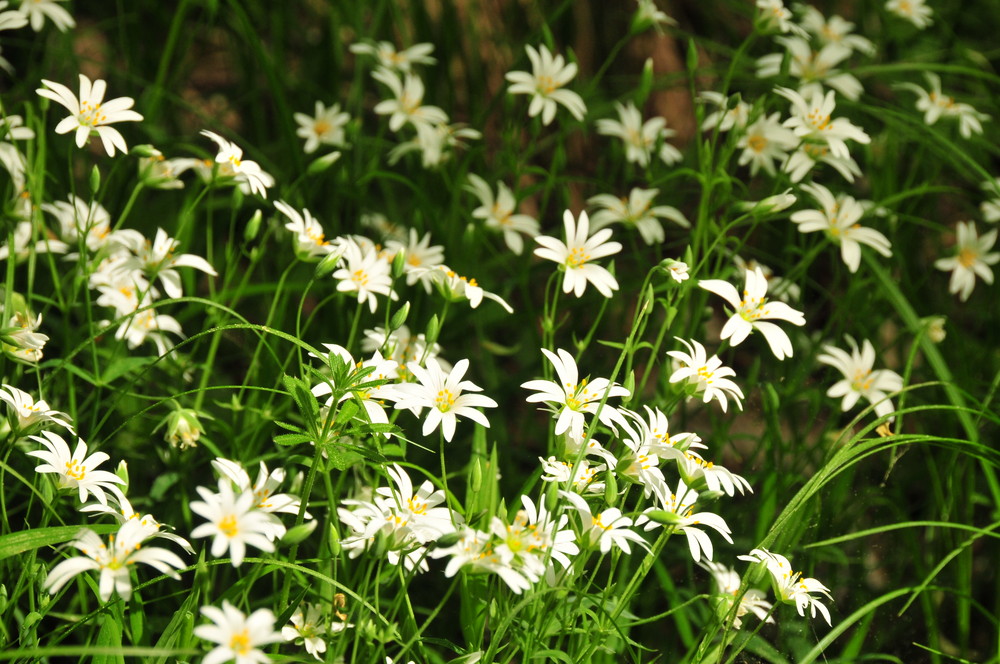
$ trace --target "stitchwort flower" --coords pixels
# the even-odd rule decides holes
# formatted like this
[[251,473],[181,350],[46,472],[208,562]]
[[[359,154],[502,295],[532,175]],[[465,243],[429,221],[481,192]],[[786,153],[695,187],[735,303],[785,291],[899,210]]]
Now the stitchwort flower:
[[554,118],[557,110],[557,103],[565,106],[578,121],[582,121],[587,109],[582,99],[576,92],[562,88],[574,78],[577,72],[577,65],[573,63],[566,63],[562,55],[553,55],[544,44],[537,50],[529,44],[525,46],[532,68],[532,73],[517,71],[507,72],[506,79],[512,84],[508,90],[513,94],[527,94],[532,96],[528,111],[529,117],[542,116],[542,125],[549,125]]
[[949,293],[958,294],[961,301],[966,301],[974,289],[977,274],[987,284],[992,284],[994,279],[990,266],[1000,262],[1000,252],[990,252],[997,240],[998,232],[995,228],[979,238],[973,222],[958,222],[957,229],[956,256],[936,260],[934,265],[938,270],[952,271],[949,287]]
[[141,121],[144,117],[131,109],[134,103],[132,97],[123,97],[105,101],[106,81],[99,79],[92,82],[87,76],[80,74],[80,93],[79,98],[67,87],[59,83],[43,79],[41,83],[47,87],[35,90],[39,96],[55,101],[70,111],[71,115],[58,123],[55,129],[56,133],[63,134],[75,131],[75,139],[77,147],[82,147],[92,132],[97,134],[109,156],[114,156],[116,148],[122,152],[127,152],[128,148],[121,134],[116,129],[107,126],[113,123],[131,121]]
[[723,280],[704,280],[699,282],[699,286],[722,297],[733,307],[734,312],[722,329],[721,336],[723,340],[729,339],[732,346],[739,345],[752,332],[756,330],[762,333],[772,351],[779,360],[792,356],[793,351],[790,339],[784,331],[773,323],[767,322],[767,319],[783,320],[798,326],[805,325],[804,315],[783,302],[769,301],[766,295],[768,283],[759,266],[753,270],[746,269],[745,286],[741,296],[735,287]]
[[619,252],[622,248],[621,243],[608,241],[612,234],[611,229],[602,229],[589,236],[589,217],[585,211],[581,212],[577,221],[574,221],[572,213],[568,209],[564,214],[565,242],[550,236],[541,235],[534,239],[542,246],[535,249],[534,254],[544,259],[556,262],[564,273],[563,292],[568,293],[573,292],[577,297],[581,297],[589,281],[605,297],[612,297],[612,292],[619,289],[617,279],[605,268],[590,262]]

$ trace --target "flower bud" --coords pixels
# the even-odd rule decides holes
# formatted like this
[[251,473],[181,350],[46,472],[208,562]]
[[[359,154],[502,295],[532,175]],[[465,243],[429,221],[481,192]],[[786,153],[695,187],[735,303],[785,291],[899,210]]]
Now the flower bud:
[[182,450],[196,446],[201,434],[205,431],[198,418],[197,412],[191,409],[181,408],[174,411],[167,416],[165,439],[172,447],[178,447]]
[[323,172],[329,169],[341,156],[341,152],[335,151],[318,158],[311,162],[307,168],[307,173],[310,175],[315,175]]
[[100,188],[101,182],[101,173],[96,163],[92,168],[89,180],[90,191],[94,195],[96,195]]
[[255,239],[259,233],[262,221],[262,211],[259,209],[253,213],[244,230],[244,240],[249,243]]

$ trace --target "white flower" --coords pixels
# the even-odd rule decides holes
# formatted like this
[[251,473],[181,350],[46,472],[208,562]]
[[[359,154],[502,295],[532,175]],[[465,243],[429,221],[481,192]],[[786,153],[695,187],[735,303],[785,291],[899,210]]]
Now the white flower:
[[58,3],[66,0],[23,0],[17,10],[30,19],[32,29],[36,32],[42,31],[46,17],[62,32],[76,26],[75,19]]
[[779,121],[780,113],[775,113],[770,116],[762,115],[752,124],[747,127],[745,133],[738,139],[737,148],[744,148],[737,163],[742,166],[750,163],[751,175],[755,175],[762,167],[772,178],[775,174],[775,160],[784,161],[787,157],[788,152],[798,146],[800,142],[799,138],[789,129],[783,126]]
[[200,160],[192,158],[175,158],[167,159],[158,149],[146,145],[151,156],[140,157],[138,164],[139,179],[148,187],[164,190],[180,189],[184,187],[184,183],[179,176],[186,171],[195,167]]
[[839,348],[829,345],[823,346],[823,353],[818,356],[818,361],[835,368],[845,377],[830,387],[826,394],[833,399],[842,397],[841,410],[845,412],[854,407],[861,396],[875,406],[876,417],[884,417],[895,410],[886,392],[897,392],[903,388],[903,378],[892,370],[873,370],[875,351],[870,341],[864,340],[860,351],[853,337],[846,337],[850,348],[850,354]]
[[702,131],[709,131],[718,126],[718,130],[724,132],[734,128],[743,129],[749,120],[751,105],[738,98],[732,108],[728,106],[730,102],[729,98],[717,91],[703,91],[698,93],[697,98],[699,102],[712,104],[720,108],[706,116],[701,125]]
[[423,98],[425,90],[422,80],[414,74],[406,73],[403,79],[398,72],[383,68],[374,70],[372,76],[389,88],[393,95],[393,99],[383,100],[374,107],[375,114],[390,115],[389,128],[393,131],[399,131],[406,123],[412,123],[418,130],[421,125],[435,125],[448,124],[448,115],[437,106],[423,105]]
[[[153,341],[160,355],[166,355],[173,347],[173,341],[164,333],[168,332],[183,337],[183,331],[178,320],[168,315],[156,314],[154,309],[147,308],[136,313],[121,323],[114,337],[119,340],[125,339],[130,349],[134,349],[148,339]],[[148,302],[139,302],[139,306],[148,306]]]
[[586,112],[586,107],[581,97],[576,93],[562,88],[574,78],[577,72],[577,63],[566,63],[562,55],[553,55],[544,44],[537,50],[530,45],[525,46],[532,68],[532,73],[517,71],[507,72],[506,79],[512,84],[508,90],[513,94],[527,94],[532,96],[528,111],[529,117],[542,116],[542,124],[547,126],[554,119],[558,104],[565,106],[578,121],[582,121]]
[[786,33],[790,32],[797,35],[806,36],[806,31],[792,21],[792,14],[784,5],[782,0],[756,0],[756,6],[760,11],[758,15],[759,24],[765,29]]
[[315,152],[321,144],[339,147],[345,146],[345,135],[344,128],[350,120],[350,114],[340,111],[340,104],[335,104],[328,108],[320,101],[316,101],[314,115],[296,112],[293,117],[299,126],[295,133],[301,138],[305,140],[304,151],[308,154]]
[[580,553],[575,541],[575,535],[571,529],[567,528],[568,516],[563,514],[555,520],[542,503],[537,506],[528,496],[522,494],[521,501],[523,506],[509,523],[499,516],[493,516],[490,531],[501,543],[495,547],[496,553],[516,570],[533,582],[537,582],[548,570],[554,567],[553,561],[559,562],[566,569],[571,563],[569,556]]
[[492,300],[501,305],[509,314],[513,313],[512,307],[502,298],[494,293],[487,291],[480,286],[475,278],[468,278],[458,274],[445,265],[439,265],[433,268],[422,268],[418,273],[428,283],[433,284],[445,299],[452,302],[468,301],[471,308],[478,308],[484,298]]
[[759,214],[770,214],[782,211],[790,207],[797,201],[797,197],[791,193],[792,189],[788,188],[784,192],[767,197],[759,201],[743,201],[738,204],[741,209],[758,213]]
[[[583,437],[586,421],[585,414],[596,414],[602,399],[630,395],[629,391],[616,383],[612,383],[605,378],[587,379],[580,380],[577,365],[572,355],[563,349],[557,349],[556,354],[545,349],[540,349],[555,369],[558,381],[534,380],[523,383],[521,388],[536,391],[525,399],[529,403],[545,402],[559,408],[555,429],[555,436],[568,432],[577,440]],[[598,415],[600,421],[609,426],[625,422],[620,414],[610,403],[605,403]]]
[[680,351],[670,351],[666,354],[674,359],[676,368],[669,378],[669,382],[674,383],[682,382],[693,387],[695,395],[702,395],[703,402],[707,403],[715,397],[724,412],[726,412],[729,398],[733,399],[738,407],[742,409],[741,399],[745,398],[738,385],[728,378],[735,375],[735,371],[728,367],[723,366],[721,361],[715,354],[709,359],[703,345],[696,341],[688,341],[674,337],[688,349],[687,353]]
[[353,44],[349,47],[351,52],[355,53],[375,56],[380,66],[385,68],[397,70],[404,73],[409,72],[414,64],[433,64],[437,61],[430,55],[434,49],[433,43],[419,43],[398,52],[394,45],[386,40],[379,42],[364,42]]
[[820,162],[830,165],[849,182],[854,182],[855,178],[861,175],[861,170],[857,163],[850,155],[844,156],[834,156],[828,146],[822,143],[806,141],[790,156],[782,166],[782,170],[788,174],[791,181],[795,183],[800,181]]
[[925,0],[888,0],[885,5],[885,9],[890,12],[913,23],[917,28],[922,29],[927,27],[933,22],[931,17],[934,11],[925,4]]
[[[794,36],[790,37],[777,37],[776,41],[785,47],[790,55],[788,74],[800,80],[799,93],[806,97],[810,97],[818,92],[822,93],[822,84],[832,88],[850,100],[857,100],[864,88],[858,79],[852,75],[839,70],[835,67],[852,54],[851,48],[839,43],[828,43],[816,52],[804,37]],[[773,53],[757,59],[757,77],[774,77],[782,73],[786,53]]]
[[[108,504],[90,503],[79,508],[81,512],[91,514],[102,514],[111,516],[120,526],[130,522],[136,522],[146,529],[148,538],[163,538],[176,544],[189,554],[193,554],[194,552],[189,542],[184,538],[172,533],[160,529],[165,527],[150,514],[143,514],[136,511],[124,494],[115,491],[111,496]],[[121,461],[120,466],[125,463]]]
[[[340,398],[340,402],[356,398],[360,398],[370,423],[388,424],[389,419],[384,407],[386,401],[395,402],[397,397],[394,384],[390,382],[372,386],[373,381],[394,381],[398,379],[398,363],[392,359],[385,359],[376,348],[371,358],[362,362],[356,362],[351,354],[342,346],[330,344],[323,344],[329,353],[338,357],[346,363],[350,369],[374,369],[361,380],[361,385],[357,385],[353,370],[347,380],[353,380],[350,389],[346,389]],[[348,386],[336,386],[326,380],[315,385],[311,390],[314,396],[321,397],[332,394],[335,387],[345,388]],[[331,396],[324,404],[328,408],[333,405]]]
[[4,384],[0,390],[0,400],[6,402],[17,424],[16,429],[23,432],[36,426],[43,426],[48,423],[60,425],[73,433],[73,428],[70,422],[70,417],[65,413],[51,409],[44,400],[35,401],[29,394],[15,387]]
[[802,189],[810,193],[821,206],[821,210],[805,210],[796,212],[791,215],[791,221],[797,224],[800,232],[804,233],[824,231],[832,241],[840,246],[842,258],[851,273],[857,272],[861,258],[860,244],[868,245],[885,257],[891,257],[891,243],[885,235],[876,230],[860,226],[857,221],[865,215],[865,208],[860,202],[849,196],[842,194],[835,198],[828,188],[816,183],[802,185]]
[[410,227],[406,243],[391,238],[386,243],[386,250],[394,258],[397,253],[402,251],[405,257],[404,272],[407,278],[407,285],[413,285],[420,281],[425,289],[430,294],[433,280],[428,276],[428,271],[443,265],[444,257],[444,248],[440,245],[431,245],[431,234],[426,232],[422,238],[416,229]]
[[428,169],[438,167],[449,159],[453,153],[448,149],[465,148],[464,139],[481,139],[481,133],[460,123],[447,124],[447,120],[442,123],[420,123],[415,125],[417,135],[412,139],[396,146],[389,153],[389,164],[393,165],[406,154],[415,151],[421,153],[421,163],[423,167]]
[[41,316],[35,317],[29,312],[16,311],[8,321],[8,326],[3,329],[3,351],[21,360],[28,362],[37,362],[43,358],[42,350],[49,339],[47,335],[36,332],[42,321]]
[[467,392],[479,392],[483,390],[470,381],[462,380],[469,367],[469,359],[461,359],[448,374],[435,358],[428,358],[425,368],[414,362],[407,363],[407,368],[420,383],[399,384],[396,389],[397,397],[396,409],[411,409],[418,415],[425,406],[429,409],[422,431],[423,435],[428,435],[440,425],[444,439],[450,442],[454,435],[458,416],[468,418],[488,428],[490,424],[485,415],[476,408],[483,407],[495,408],[499,404],[485,395],[471,394]]
[[144,117],[131,109],[135,101],[130,97],[122,97],[105,102],[106,82],[100,79],[93,82],[85,75],[80,74],[80,94],[79,99],[65,85],[43,79],[42,83],[50,89],[40,88],[35,91],[38,95],[57,102],[70,111],[71,115],[58,123],[55,129],[56,133],[63,134],[75,131],[76,147],[82,147],[92,133],[97,133],[109,156],[114,156],[116,148],[122,152],[127,152],[128,148],[121,134],[115,129],[107,126],[112,123],[130,121],[141,121]]
[[[229,479],[240,493],[249,491],[253,494],[255,501],[254,508],[270,513],[279,512],[297,514],[300,508],[300,500],[298,496],[290,494],[277,494],[273,492],[282,483],[285,477],[285,470],[277,468],[269,472],[263,461],[259,461],[259,471],[256,481],[251,483],[250,477],[246,470],[239,463],[223,458],[216,458],[211,462],[213,467],[220,475]],[[307,519],[311,517],[306,513]]]
[[[733,605],[741,587],[741,579],[734,569],[721,563],[709,561],[701,561],[700,565],[711,573],[721,598],[721,605],[717,611],[721,618],[731,615]],[[755,588],[748,588],[739,598],[739,604],[736,610],[732,625],[736,629],[740,629],[742,625],[741,617],[751,612],[759,619],[767,623],[775,623],[773,617],[769,614],[773,605],[765,599],[765,592]]]
[[589,218],[585,211],[581,212],[576,222],[568,209],[564,214],[565,243],[553,237],[541,235],[534,239],[542,247],[534,249],[534,254],[544,259],[556,262],[564,272],[563,292],[568,293],[573,292],[577,297],[581,297],[585,290],[588,282],[593,284],[604,297],[611,297],[613,291],[618,290],[618,283],[612,274],[605,268],[590,262],[619,252],[623,248],[620,243],[607,241],[612,235],[611,229],[602,229],[589,236]]
[[326,239],[322,226],[311,214],[308,209],[303,208],[302,213],[300,213],[285,202],[279,200],[273,205],[290,221],[283,226],[294,235],[294,249],[296,256],[303,260],[319,260],[342,249],[340,243]]
[[576,463],[569,461],[562,461],[551,455],[548,459],[539,458],[543,471],[541,481],[571,485],[578,492],[602,493],[605,488],[605,482],[595,481],[599,477],[598,473],[607,469],[606,465],[602,464],[592,467],[587,459],[583,459]]
[[282,635],[274,629],[275,617],[269,609],[259,609],[247,616],[229,602],[224,600],[221,609],[211,606],[201,606],[201,613],[213,623],[196,626],[193,631],[194,635],[202,639],[218,644],[202,660],[202,664],[219,664],[233,660],[238,664],[265,664],[271,661],[267,654],[256,647],[283,641]]
[[291,625],[282,626],[281,634],[286,641],[302,642],[307,652],[318,660],[322,661],[322,655],[326,652],[327,646],[323,637],[328,634],[328,628],[332,627],[335,633],[352,626],[342,622],[330,625],[324,617],[320,606],[313,604],[305,604],[299,606],[291,617]]
[[990,200],[984,201],[981,205],[980,209],[985,221],[991,223],[995,223],[1000,220],[1000,178],[993,178],[983,182],[982,189],[989,195],[993,197]]
[[978,236],[973,222],[958,222],[957,231],[956,256],[935,260],[934,266],[938,269],[952,272],[949,287],[949,293],[957,293],[963,302],[969,298],[975,286],[975,279],[977,275],[987,284],[993,284],[993,273],[989,266],[1000,262],[1000,252],[990,252],[996,242],[999,231],[993,230],[986,233],[981,237]]
[[[4,260],[13,255],[15,260],[19,262],[28,258],[33,251],[36,255],[43,253],[65,253],[69,250],[69,246],[59,240],[47,236],[47,231],[43,229],[36,234],[35,225],[32,221],[19,221],[13,229],[13,248],[4,243],[0,248],[0,260]],[[36,235],[40,238],[32,243],[32,238]]]
[[367,302],[371,313],[375,313],[378,306],[376,295],[385,295],[394,300],[399,299],[392,287],[391,266],[374,245],[362,247],[352,238],[344,242],[343,249],[342,266],[331,275],[337,281],[337,290],[341,292],[356,292],[358,303]]
[[832,114],[836,107],[835,93],[832,89],[825,94],[818,91],[813,93],[808,101],[799,93],[791,89],[779,87],[774,91],[792,102],[792,116],[783,123],[785,127],[791,129],[797,136],[826,144],[834,157],[846,158],[851,156],[845,141],[851,140],[864,144],[870,143],[871,139],[863,130],[844,118],[832,118]]
[[120,494],[119,486],[126,482],[112,472],[95,469],[101,464],[110,458],[108,454],[99,451],[87,456],[88,446],[82,439],[78,438],[76,447],[71,455],[67,442],[59,436],[49,431],[42,431],[40,436],[30,436],[31,439],[43,445],[46,449],[28,452],[27,455],[40,459],[45,463],[34,468],[37,473],[53,473],[57,475],[58,488],[77,489],[81,503],[85,503],[90,494],[100,503],[106,505],[108,498],[105,491],[109,491],[114,495]]
[[188,267],[201,271],[210,276],[217,276],[217,271],[203,258],[193,254],[175,254],[180,243],[168,235],[162,228],[158,228],[156,235],[152,243],[146,240],[136,248],[136,258],[122,262],[119,270],[126,271],[134,268],[144,270],[151,278],[158,278],[168,297],[179,298],[183,296],[180,275],[175,268]]
[[251,192],[266,198],[268,187],[273,185],[274,181],[272,177],[261,169],[260,165],[255,161],[243,159],[243,149],[213,132],[204,129],[200,133],[214,141],[219,149],[214,162],[220,165],[219,174],[223,176],[234,176],[238,182],[247,184]]
[[137,520],[131,520],[124,523],[106,545],[96,533],[86,527],[69,545],[80,550],[85,555],[63,560],[51,570],[43,585],[51,594],[55,594],[73,577],[85,571],[100,570],[99,595],[102,601],[107,602],[115,591],[126,602],[131,596],[131,571],[136,563],[141,563],[151,566],[161,573],[176,579],[180,578],[175,570],[185,567],[183,560],[173,552],[163,548],[143,544],[154,532]]
[[614,223],[620,223],[638,230],[644,241],[650,245],[663,243],[666,238],[659,217],[669,219],[684,228],[690,228],[690,223],[678,209],[668,205],[652,206],[653,201],[658,193],[659,189],[649,189],[633,188],[628,198],[621,198],[608,194],[599,194],[588,199],[588,204],[602,208],[595,213],[590,220],[592,229],[597,230]]
[[682,261],[670,259],[667,259],[661,264],[675,282],[680,283],[690,278],[689,266]]
[[[746,479],[733,473],[725,467],[706,460],[697,453],[689,449],[679,456],[673,455],[679,473],[689,486],[693,486],[702,479],[710,491],[722,492],[731,497],[737,492],[744,494],[748,491],[752,493],[752,487]],[[690,447],[694,447],[693,443]]]
[[960,134],[968,140],[974,132],[980,135],[983,131],[981,122],[989,119],[988,115],[978,112],[969,104],[956,102],[953,98],[942,93],[940,77],[930,72],[924,72],[930,88],[926,90],[912,83],[901,83],[898,87],[909,89],[918,95],[916,106],[917,110],[924,112],[924,122],[928,125],[932,125],[941,117],[958,117]]
[[251,490],[243,490],[238,495],[234,493],[232,480],[221,477],[218,483],[219,494],[202,487],[195,488],[203,500],[190,502],[191,511],[208,520],[191,531],[191,537],[196,538],[212,536],[211,556],[219,557],[229,550],[233,567],[241,565],[246,554],[246,546],[249,545],[266,552],[274,552],[273,541],[283,536],[286,530],[283,524],[272,514],[257,508],[258,499]]
[[[16,30],[21,28],[28,24],[28,19],[25,13],[21,11],[21,7],[13,10],[6,10],[9,4],[6,0],[0,1],[0,31],[11,30]],[[12,69],[8,66],[2,67],[12,74]]]
[[663,24],[676,25],[676,21],[661,10],[657,8],[654,0],[637,0],[638,6],[633,21],[634,25],[643,25],[650,22],[658,31]]
[[397,329],[388,333],[381,327],[365,330],[362,342],[362,350],[366,352],[384,351],[384,359],[395,361],[398,365],[397,369],[401,381],[408,375],[406,364],[410,362],[423,363],[424,357],[435,357],[444,367],[446,363],[438,356],[441,351],[440,345],[435,343],[428,347],[424,333],[413,335],[405,324]]
[[853,51],[858,51],[866,55],[875,55],[875,46],[870,40],[859,35],[852,34],[855,25],[838,15],[833,15],[827,18],[814,6],[798,5],[797,9],[803,13],[800,22],[801,26],[823,44],[833,43],[842,45]]
[[627,554],[631,554],[630,541],[637,543],[649,552],[650,547],[644,538],[632,530],[633,520],[623,515],[620,509],[612,507],[594,516],[586,500],[578,494],[559,490],[560,495],[570,502],[580,518],[582,535],[581,543],[587,546],[598,547],[602,554],[608,554],[613,546],[617,547]]
[[800,572],[793,572],[789,561],[784,556],[770,552],[765,549],[755,548],[747,555],[737,556],[740,560],[764,564],[771,576],[772,586],[776,594],[783,602],[795,604],[799,615],[803,616],[806,608],[810,609],[812,618],[818,612],[832,625],[829,610],[812,594],[817,594],[832,600],[827,587],[814,578],[802,578]]
[[665,164],[670,165],[681,160],[682,156],[677,148],[665,142],[666,138],[674,136],[677,132],[666,128],[666,119],[662,117],[655,117],[643,122],[641,114],[630,100],[626,106],[616,101],[615,105],[620,120],[604,119],[597,120],[598,133],[620,138],[624,143],[627,161],[644,167],[648,165],[654,149],[658,143],[662,142],[657,155]]
[[755,329],[763,334],[771,350],[779,360],[792,356],[793,351],[790,339],[784,331],[776,325],[765,320],[770,319],[784,320],[798,326],[805,325],[805,320],[803,314],[782,302],[767,301],[767,281],[759,267],[754,270],[746,270],[744,291],[741,296],[734,286],[723,280],[704,280],[699,282],[699,286],[722,297],[734,308],[734,312],[724,326],[721,333],[721,340],[729,339],[732,346],[739,345]]
[[[530,589],[537,577],[529,573],[523,573],[515,568],[516,559],[512,556],[501,557],[495,550],[494,545],[495,540],[492,534],[468,528],[463,528],[456,533],[457,539],[453,545],[435,547],[428,552],[431,558],[450,557],[444,573],[446,577],[452,577],[463,567],[497,574],[515,594],[520,594],[524,591]],[[387,662],[392,662],[387,657]]]
[[660,501],[661,512],[652,507],[644,511],[643,516],[637,519],[636,525],[643,525],[648,532],[662,524],[684,533],[694,562],[699,562],[704,554],[705,560],[712,560],[714,549],[711,538],[699,527],[709,527],[717,531],[727,542],[732,543],[731,531],[722,517],[710,512],[694,512],[700,493],[689,488],[681,478],[676,492],[668,495],[664,492],[657,495]]
[[480,206],[471,212],[474,218],[483,219],[488,228],[502,230],[505,242],[510,250],[519,256],[523,250],[522,234],[535,238],[540,232],[538,220],[524,214],[516,214],[517,203],[510,188],[502,182],[498,182],[496,198],[485,180],[474,174],[470,174],[465,189],[472,192],[479,198]]

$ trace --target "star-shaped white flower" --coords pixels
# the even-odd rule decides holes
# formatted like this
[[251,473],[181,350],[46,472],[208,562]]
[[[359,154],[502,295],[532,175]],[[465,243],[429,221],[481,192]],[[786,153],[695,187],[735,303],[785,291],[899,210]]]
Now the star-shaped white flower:
[[201,607],[201,613],[212,622],[196,626],[193,631],[194,635],[202,639],[219,644],[202,659],[202,664],[220,664],[233,660],[238,664],[264,664],[271,661],[267,654],[256,647],[279,642],[285,640],[280,632],[275,631],[275,615],[267,608],[258,609],[248,616],[224,599],[222,609],[211,606]]
[[934,266],[938,269],[952,272],[949,287],[949,293],[957,293],[963,302],[968,299],[974,289],[977,274],[987,284],[992,284],[994,279],[990,266],[1000,262],[1000,253],[990,251],[996,243],[998,232],[995,228],[982,236],[978,236],[973,222],[958,222],[957,231],[956,256],[936,260]]
[[454,435],[458,416],[470,419],[489,429],[490,424],[485,415],[476,408],[485,407],[496,408],[498,403],[485,395],[469,394],[483,390],[470,381],[462,380],[469,367],[469,359],[463,359],[456,363],[450,373],[446,373],[436,358],[427,358],[426,369],[415,362],[408,362],[407,368],[420,384],[409,383],[396,386],[397,401],[395,408],[413,410],[418,416],[424,407],[430,408],[421,433],[426,436],[440,426],[445,439],[450,442]]
[[46,449],[28,452],[28,456],[32,456],[46,462],[34,468],[37,473],[55,473],[58,477],[58,487],[63,488],[78,489],[80,503],[86,502],[88,495],[92,495],[101,505],[106,505],[108,500],[105,490],[117,494],[121,492],[119,486],[125,484],[124,480],[111,472],[95,468],[111,457],[102,451],[87,455],[88,445],[80,438],[71,455],[67,442],[59,436],[49,431],[42,431],[40,436],[30,436],[31,439],[43,445]]
[[130,121],[141,121],[144,117],[131,109],[135,101],[130,97],[117,98],[105,102],[106,82],[100,79],[92,82],[87,76],[80,74],[80,93],[79,98],[67,87],[59,83],[43,79],[42,83],[49,89],[40,88],[35,91],[38,95],[57,102],[70,111],[71,115],[58,123],[55,129],[56,133],[63,134],[75,131],[76,147],[82,147],[92,132],[99,136],[109,156],[114,156],[116,148],[122,152],[127,152],[128,148],[121,134],[115,129],[108,126],[112,123]]
[[843,194],[836,197],[825,186],[816,183],[802,185],[802,189],[810,193],[821,206],[821,210],[805,210],[796,212],[791,215],[791,221],[797,224],[800,232],[804,233],[824,231],[832,241],[840,246],[842,258],[851,273],[856,272],[860,264],[861,256],[860,244],[870,246],[885,257],[891,257],[891,243],[885,235],[876,230],[860,226],[857,222],[865,213],[865,207],[852,197]]
[[574,78],[577,72],[577,65],[573,63],[566,63],[562,55],[553,55],[544,44],[537,50],[530,45],[525,46],[532,68],[532,73],[517,71],[507,72],[506,79],[512,84],[508,90],[513,94],[527,94],[532,96],[528,112],[530,118],[542,114],[542,125],[548,125],[554,119],[558,104],[565,106],[578,121],[582,121],[587,109],[582,99],[577,93],[562,88]]
[[574,221],[572,214],[568,209],[564,214],[565,243],[553,237],[542,235],[534,238],[541,247],[535,249],[534,254],[544,259],[556,262],[564,272],[563,292],[568,293],[572,292],[578,297],[582,296],[588,282],[593,284],[604,297],[611,297],[613,291],[618,290],[618,283],[612,274],[604,267],[594,264],[590,261],[617,253],[623,248],[619,242],[607,242],[613,232],[609,229],[602,229],[589,236],[589,217],[585,211],[581,212],[578,220]]
[[790,339],[784,331],[773,323],[767,322],[767,319],[784,320],[798,326],[805,325],[804,314],[779,301],[769,301],[766,296],[767,288],[767,281],[759,267],[752,270],[746,270],[745,285],[742,296],[734,286],[723,280],[706,280],[699,282],[699,286],[722,297],[733,307],[734,313],[722,328],[721,339],[729,339],[732,346],[740,344],[755,329],[763,334],[772,351],[779,360],[792,356],[793,351]]
[[667,166],[682,160],[682,155],[678,149],[664,140],[677,134],[674,130],[666,128],[666,119],[662,117],[654,117],[644,122],[641,113],[630,100],[626,105],[614,102],[620,120],[606,119],[597,120],[598,133],[621,138],[626,151],[626,160],[644,167],[648,165],[657,143],[661,143],[657,155]]
[[810,608],[812,618],[819,612],[828,623],[832,625],[829,611],[814,594],[830,599],[829,589],[815,578],[802,578],[801,572],[793,572],[789,560],[782,555],[773,553],[765,549],[755,548],[747,555],[737,556],[740,560],[764,564],[771,576],[772,586],[777,596],[785,603],[795,604],[800,616],[804,616],[805,609]]
[[251,192],[266,198],[268,187],[273,185],[274,181],[272,177],[261,169],[260,165],[255,161],[243,159],[243,149],[213,132],[203,129],[200,133],[214,141],[219,149],[214,162],[220,165],[220,175],[233,176],[239,181],[248,185]]
[[830,387],[826,394],[834,399],[842,397],[841,410],[845,412],[852,408],[862,396],[875,406],[875,412],[878,417],[884,417],[895,410],[886,392],[897,392],[903,388],[903,378],[892,370],[872,370],[877,355],[870,341],[864,340],[860,351],[853,337],[847,337],[850,353],[831,345],[824,345],[822,354],[817,357],[819,362],[833,366],[845,377]]

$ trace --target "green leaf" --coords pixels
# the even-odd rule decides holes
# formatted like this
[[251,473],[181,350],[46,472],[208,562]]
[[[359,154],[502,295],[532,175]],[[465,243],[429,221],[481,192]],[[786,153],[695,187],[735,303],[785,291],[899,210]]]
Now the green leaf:
[[112,361],[102,372],[100,379],[103,384],[110,384],[115,380],[127,374],[131,373],[149,365],[156,361],[157,357],[121,357]]
[[[97,638],[96,644],[98,647],[119,648],[122,646],[122,628],[118,616],[109,614],[103,616],[101,628]],[[92,660],[93,664],[124,664],[124,656],[120,654],[95,654]]]
[[[59,544],[74,539],[86,526],[56,526],[22,531],[0,536],[0,560],[42,547]],[[101,535],[117,531],[119,526],[110,524],[90,525],[88,528]]]

